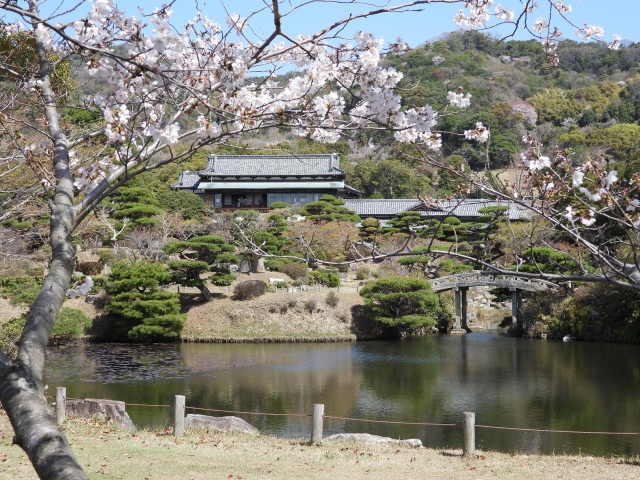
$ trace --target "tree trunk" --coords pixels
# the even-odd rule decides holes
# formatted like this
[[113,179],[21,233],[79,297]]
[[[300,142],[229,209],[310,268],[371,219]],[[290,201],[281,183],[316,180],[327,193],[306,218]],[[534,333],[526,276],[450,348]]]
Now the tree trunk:
[[207,287],[203,284],[198,286],[198,288],[205,300],[208,302],[213,300],[211,293]]
[[[74,456],[64,435],[56,423],[45,396],[42,381],[45,362],[45,352],[50,333],[63,303],[70,284],[75,262],[75,251],[71,242],[71,235],[76,226],[76,217],[73,205],[74,197],[73,179],[69,167],[69,148],[67,140],[59,125],[59,117],[51,80],[52,65],[47,51],[40,38],[36,35],[36,48],[39,61],[39,88],[49,135],[52,140],[52,160],[55,179],[55,191],[50,201],[50,223],[51,267],[27,318],[18,346],[17,359],[12,361],[0,351],[0,399],[15,432],[14,442],[26,452],[40,479],[86,480],[86,476]],[[30,0],[29,11],[34,15],[34,19],[39,18],[38,2]],[[33,27],[37,27],[35,19]]]
[[264,257],[261,256],[254,253],[252,255],[252,273],[262,273],[266,272],[265,261]]
[[14,442],[26,452],[40,479],[83,479],[87,478],[74,456],[64,435],[57,425],[44,393],[42,378],[44,368],[46,344],[70,283],[74,262],[74,251],[68,232],[72,230],[74,217],[71,205],[56,205],[54,199],[51,217],[51,230],[52,262],[50,270],[30,311],[20,339],[17,359],[12,361],[0,352],[0,399],[15,432]]
[[87,478],[72,452],[65,436],[56,424],[51,408],[47,403],[41,383],[32,376],[28,367],[17,361],[7,368],[3,368],[0,377],[0,396],[4,409],[6,410],[15,432],[14,442],[22,448],[28,455],[40,479],[53,479],[78,480]]

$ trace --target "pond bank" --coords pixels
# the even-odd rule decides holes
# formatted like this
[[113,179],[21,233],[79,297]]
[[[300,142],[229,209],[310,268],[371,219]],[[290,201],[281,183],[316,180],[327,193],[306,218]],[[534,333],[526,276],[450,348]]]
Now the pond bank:
[[[417,449],[399,445],[371,445],[339,442],[309,445],[306,440],[290,440],[267,436],[201,430],[189,432],[183,437],[175,438],[167,430],[130,432],[94,421],[69,419],[64,426],[64,430],[80,463],[91,478],[149,479],[158,480],[178,478],[201,480],[215,478],[292,480],[302,478],[313,480],[340,478],[348,480],[378,478],[394,480],[413,478],[458,480],[479,478],[537,480],[541,478],[561,478],[571,480],[609,479],[619,480],[637,477],[640,464],[639,458],[606,458],[586,456],[549,456],[477,451],[471,458],[462,457],[461,451],[423,448]],[[37,478],[24,452],[17,446],[11,444],[12,432],[4,411],[0,410],[0,477],[31,480]]]

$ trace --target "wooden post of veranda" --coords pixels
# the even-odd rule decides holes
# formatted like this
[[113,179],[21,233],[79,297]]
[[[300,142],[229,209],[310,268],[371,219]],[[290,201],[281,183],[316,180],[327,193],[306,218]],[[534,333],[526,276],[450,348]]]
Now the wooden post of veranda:
[[324,404],[314,404],[313,407],[312,426],[311,439],[311,443],[321,443],[323,436],[323,426]]
[[174,436],[181,436],[184,434],[185,426],[185,395],[176,395],[174,399],[174,406],[173,410],[174,416]]
[[464,441],[463,452],[463,456],[467,457],[472,455],[475,451],[475,412],[464,412],[463,431]]
[[63,423],[66,419],[66,387],[56,387],[56,421],[59,425]]

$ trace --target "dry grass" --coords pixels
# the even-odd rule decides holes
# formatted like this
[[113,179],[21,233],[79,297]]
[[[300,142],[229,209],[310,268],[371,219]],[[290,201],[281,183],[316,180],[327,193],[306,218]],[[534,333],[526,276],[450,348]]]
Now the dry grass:
[[187,321],[182,332],[182,338],[186,340],[224,340],[239,341],[251,339],[276,340],[355,340],[355,335],[351,330],[352,308],[362,303],[360,297],[354,293],[341,293],[338,305],[333,307],[326,303],[327,289],[317,291],[290,293],[269,293],[251,301],[234,301],[229,296],[220,294],[213,302],[194,305],[187,311]]
[[[69,420],[64,427],[79,461],[90,478],[155,480],[164,479],[206,480],[213,479],[276,479],[280,480],[307,479],[391,479],[536,479],[558,478],[579,480],[640,478],[640,461],[611,458],[544,456],[479,452],[471,458],[463,458],[460,451],[424,449],[414,449],[402,446],[371,446],[360,444],[327,443],[313,447],[302,441],[289,440],[266,436],[252,436],[233,433],[198,431],[177,439],[165,432],[126,432],[111,426],[85,420]],[[36,479],[35,475],[24,453],[16,446],[11,445],[12,432],[3,411],[0,415],[0,479]]]
[[19,306],[14,306],[9,303],[9,299],[0,297],[0,323],[9,321],[9,320],[20,317],[26,310],[26,308]]

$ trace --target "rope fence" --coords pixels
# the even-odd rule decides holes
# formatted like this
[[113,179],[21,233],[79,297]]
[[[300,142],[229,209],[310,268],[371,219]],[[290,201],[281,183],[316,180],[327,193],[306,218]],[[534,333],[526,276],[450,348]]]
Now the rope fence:
[[557,433],[585,434],[615,435],[640,435],[640,432],[614,432],[592,431],[559,430],[551,429],[541,429],[529,428],[509,427],[495,426],[479,425],[475,425],[476,428],[494,429],[501,430],[528,431],[534,432]]
[[366,419],[360,418],[340,417],[338,416],[324,415],[323,418],[342,420],[375,423],[407,425],[434,426],[457,426],[460,424],[450,423],[439,423],[417,422],[406,422],[386,420]]
[[274,416],[302,417],[310,417],[312,414],[292,413],[275,413],[257,412],[245,411],[223,410],[219,409],[203,408],[186,406],[185,408],[189,410],[202,411],[214,412],[223,413],[240,414],[251,415]]
[[[186,410],[241,415],[252,415],[290,417],[312,417],[310,443],[321,443],[323,436],[323,427],[324,419],[384,424],[444,427],[451,427],[462,428],[463,438],[463,455],[468,456],[475,452],[475,428],[528,432],[581,434],[600,435],[640,435],[640,432],[621,432],[585,431],[512,427],[475,424],[475,412],[463,412],[463,418],[461,423],[414,422],[345,417],[324,414],[324,404],[313,404],[313,413],[277,413],[218,409],[187,406],[183,395],[175,395],[173,404],[150,404],[118,402],[126,406],[173,408],[174,436],[180,436],[184,434],[185,426]],[[56,392],[56,398],[55,402],[57,423],[62,424],[66,418],[66,401],[98,401],[102,400],[90,400],[66,397],[66,387],[57,387]]]

